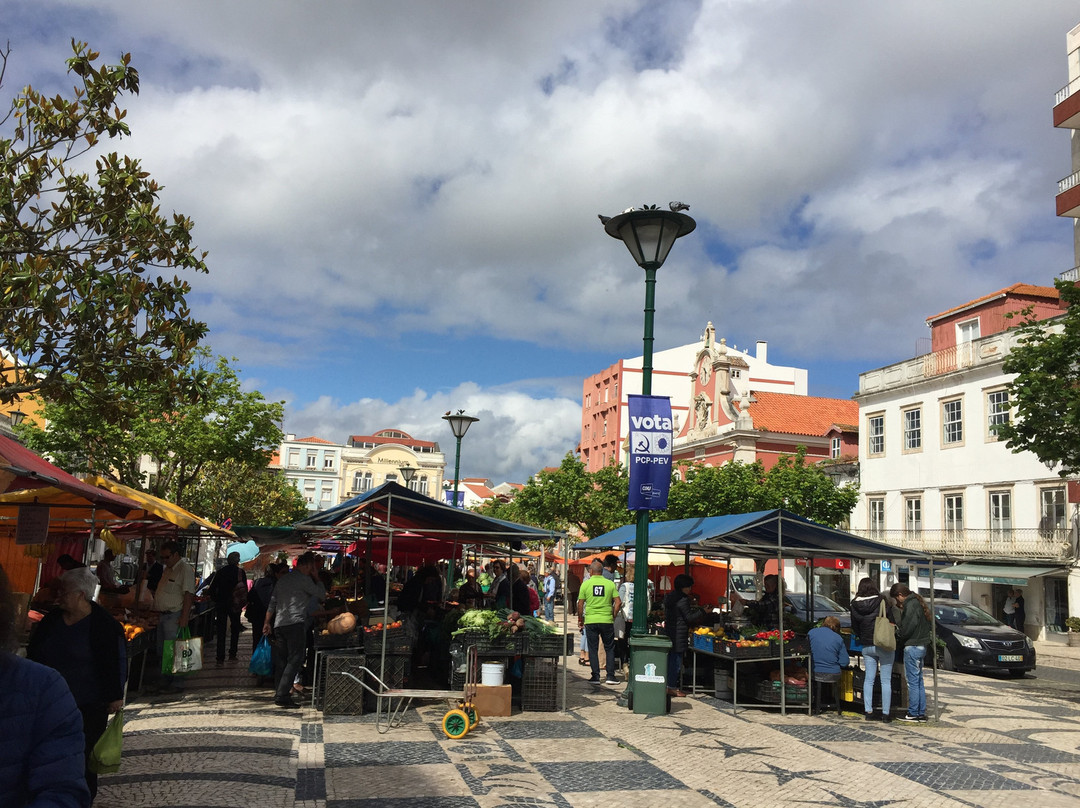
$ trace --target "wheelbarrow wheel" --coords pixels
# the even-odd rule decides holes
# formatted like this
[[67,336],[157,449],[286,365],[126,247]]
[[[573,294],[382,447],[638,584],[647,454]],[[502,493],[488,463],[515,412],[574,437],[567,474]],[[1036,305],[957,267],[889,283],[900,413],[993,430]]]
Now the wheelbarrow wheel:
[[447,737],[454,739],[458,739],[464,736],[470,728],[470,721],[468,715],[463,711],[459,709],[454,709],[447,712],[444,717],[442,723],[442,728]]
[[480,716],[472,703],[466,703],[462,705],[461,710],[467,715],[469,722],[469,731],[480,723]]

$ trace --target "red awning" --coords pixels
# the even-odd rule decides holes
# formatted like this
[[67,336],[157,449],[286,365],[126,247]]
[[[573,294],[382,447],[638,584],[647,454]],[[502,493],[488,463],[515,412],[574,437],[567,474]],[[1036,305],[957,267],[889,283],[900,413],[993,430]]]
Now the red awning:
[[139,505],[127,498],[86,483],[48,462],[16,441],[4,435],[0,435],[0,493],[51,487],[67,493],[75,494],[96,506],[108,510],[122,518]]

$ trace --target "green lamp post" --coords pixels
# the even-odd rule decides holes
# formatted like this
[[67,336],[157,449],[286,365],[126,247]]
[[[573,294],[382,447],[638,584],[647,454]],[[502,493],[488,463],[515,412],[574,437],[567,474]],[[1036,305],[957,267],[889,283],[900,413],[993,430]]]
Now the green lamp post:
[[446,413],[442,418],[449,423],[456,442],[455,468],[452,505],[457,508],[459,482],[461,441],[471,425],[480,419],[464,414],[464,410],[458,410],[456,414]]
[[[631,208],[613,217],[600,216],[601,222],[609,235],[624,242],[636,262],[645,272],[646,289],[645,294],[642,380],[642,395],[652,395],[652,383],[656,272],[664,263],[676,239],[691,233],[696,227],[695,220],[681,211],[689,209],[684,203],[671,202],[668,210],[663,210],[654,205],[636,209]],[[648,510],[639,510],[637,518],[635,541],[635,595],[638,593],[636,582],[642,582],[642,591],[647,591],[649,529],[650,515]],[[626,694],[633,692],[635,640],[648,634],[647,624],[649,605],[647,597],[635,596],[631,640],[631,673]]]

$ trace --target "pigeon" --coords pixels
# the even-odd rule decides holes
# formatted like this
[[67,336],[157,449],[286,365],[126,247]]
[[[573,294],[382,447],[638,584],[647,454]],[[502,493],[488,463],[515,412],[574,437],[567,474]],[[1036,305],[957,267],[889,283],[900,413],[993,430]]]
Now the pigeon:
[[601,214],[598,214],[598,217],[602,225],[606,225],[609,220],[610,222],[611,217],[605,216]]
[[679,212],[685,210],[687,210],[691,207],[687,204],[682,202],[673,201],[669,203],[669,207],[672,212]]

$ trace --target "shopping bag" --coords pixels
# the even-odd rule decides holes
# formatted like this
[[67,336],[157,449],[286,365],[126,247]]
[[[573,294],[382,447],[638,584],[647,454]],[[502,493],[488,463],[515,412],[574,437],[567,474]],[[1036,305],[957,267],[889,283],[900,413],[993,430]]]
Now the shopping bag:
[[896,641],[895,628],[886,615],[886,601],[882,598],[879,609],[879,615],[875,618],[874,629],[874,646],[878,649],[886,651],[895,651],[896,645]]
[[162,673],[180,675],[194,672],[202,669],[202,637],[191,638],[189,629],[185,627],[179,630],[175,640],[166,640],[163,645]]
[[91,772],[98,774],[114,773],[119,770],[121,762],[123,718],[123,709],[120,709],[113,715],[104,732],[95,744],[91,752],[87,766]]
[[271,646],[267,637],[263,636],[260,640],[253,653],[249,665],[249,672],[257,676],[263,677],[270,676],[273,671]]

